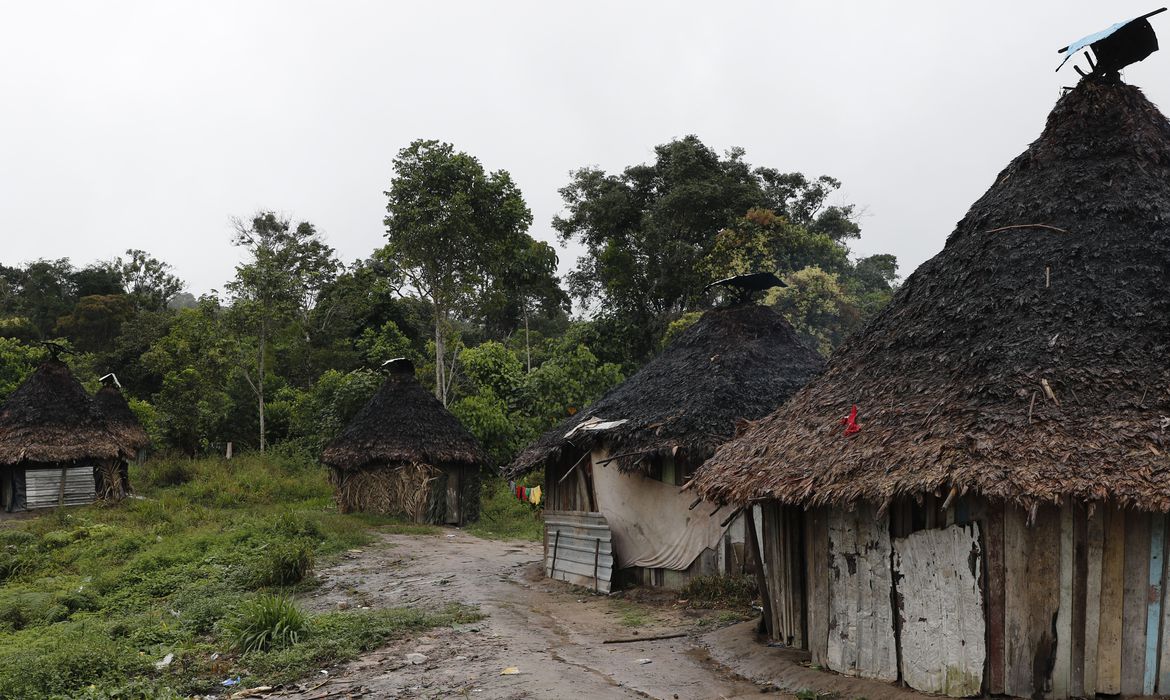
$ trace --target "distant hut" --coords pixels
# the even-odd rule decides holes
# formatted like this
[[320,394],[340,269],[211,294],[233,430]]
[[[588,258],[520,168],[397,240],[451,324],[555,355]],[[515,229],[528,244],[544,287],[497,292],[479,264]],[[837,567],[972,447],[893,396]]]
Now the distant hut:
[[941,252],[914,272],[879,316],[836,351],[826,371],[777,411],[722,447],[695,477],[697,492],[717,502],[746,505],[763,521],[769,632],[774,639],[810,650],[812,662],[842,673],[902,682],[918,690],[955,696],[1077,697],[1170,694],[1170,600],[1166,599],[1167,513],[1170,509],[1170,124],[1137,88],[1092,77],[1059,99],[1041,136],[1008,166],[959,223]]
[[[99,495],[109,498],[121,496],[130,493],[127,459],[133,459],[141,460],[150,444],[150,438],[130,407],[122,393],[115,375],[109,374],[102,378],[103,385],[95,394],[94,401],[106,424],[107,429],[119,443],[127,460],[119,460],[115,470],[111,464],[110,472],[105,479],[99,478]],[[106,492],[102,493],[101,486],[105,486]]]
[[0,509],[8,511],[75,505],[93,502],[100,491],[121,493],[120,489],[106,488],[105,475],[127,455],[108,429],[93,400],[63,362],[54,357],[40,365],[16,390],[0,408]]
[[740,421],[760,418],[776,408],[820,370],[823,363],[818,354],[800,344],[792,327],[772,310],[749,302],[709,311],[676,338],[652,362],[590,406],[542,436],[518,456],[507,472],[514,476],[544,467],[546,575],[608,592],[614,582],[614,569],[621,569],[625,580],[653,586],[678,587],[697,575],[743,571],[743,520],[728,517],[731,513],[698,506],[695,496],[680,488],[716,447],[733,436]]
[[322,452],[321,461],[329,467],[339,507],[342,512],[363,511],[399,516],[418,522],[461,525],[478,519],[481,488],[480,468],[487,462],[479,443],[440,402],[417,381],[413,364],[404,358],[387,363],[388,377],[375,395],[357,414],[348,425]]

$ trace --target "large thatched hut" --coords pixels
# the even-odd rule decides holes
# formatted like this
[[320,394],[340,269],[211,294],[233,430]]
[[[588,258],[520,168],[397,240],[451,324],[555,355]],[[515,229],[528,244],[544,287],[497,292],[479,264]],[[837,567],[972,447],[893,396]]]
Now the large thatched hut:
[[487,462],[479,443],[442,404],[417,381],[413,364],[404,358],[387,363],[388,376],[378,391],[322,453],[321,461],[328,466],[341,512],[364,511],[400,516],[419,522],[461,525],[478,519],[481,488],[480,468]]
[[912,274],[883,313],[836,351],[826,371],[777,411],[722,447],[695,477],[698,492],[720,503],[749,504],[764,523],[769,631],[775,639],[809,649],[813,662],[843,673],[902,682],[916,689],[955,696],[1092,697],[1095,693],[1145,695],[1170,693],[1170,601],[1166,600],[1166,514],[1170,507],[1170,124],[1137,88],[1093,76],[1059,99],[1041,136],[1007,166],[956,227],[942,251]]
[[646,585],[677,587],[696,575],[743,570],[743,519],[728,519],[729,512],[695,507],[695,496],[682,490],[698,465],[711,456],[718,445],[732,437],[740,420],[760,418],[782,403],[822,368],[822,358],[799,342],[789,323],[768,308],[748,303],[707,311],[641,370],[580,413],[545,434],[520,454],[507,471],[515,476],[543,466],[545,473],[546,574],[606,591],[615,581],[615,570],[623,570],[626,579]]
[[118,441],[109,431],[101,414],[93,400],[63,362],[54,357],[40,365],[16,390],[0,408],[0,510],[9,511],[91,503],[99,493],[122,494],[121,483],[105,484],[108,475],[127,455]]

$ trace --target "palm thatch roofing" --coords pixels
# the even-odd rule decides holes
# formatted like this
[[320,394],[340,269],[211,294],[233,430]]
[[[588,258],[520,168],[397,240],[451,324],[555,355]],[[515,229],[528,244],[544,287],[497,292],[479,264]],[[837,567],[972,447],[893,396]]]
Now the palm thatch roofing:
[[112,384],[105,384],[96,393],[93,399],[106,423],[106,427],[120,443],[127,454],[133,454],[149,445],[151,440],[145,430],[132,411],[120,390]]
[[120,458],[125,453],[116,438],[107,430],[105,422],[95,403],[65,364],[58,359],[50,359],[42,364],[20,385],[0,408],[0,465],[13,465],[26,462],[51,464]]
[[[696,476],[698,492],[714,501],[737,503],[769,498],[790,504],[843,504],[863,500],[885,505],[896,496],[970,491],[1024,505],[1058,501],[1067,496],[1092,501],[1109,500],[1153,511],[1170,511],[1170,123],[1135,86],[1089,79],[1059,99],[1041,136],[1007,166],[951,233],[943,250],[913,273],[887,306],[870,324],[836,350],[825,373],[778,410],[721,448]],[[841,420],[857,405],[860,431],[847,436]]]
[[324,464],[337,469],[350,470],[406,463],[420,463],[433,465],[456,464],[485,464],[486,459],[479,443],[443,405],[440,401],[416,380],[412,363],[400,359],[390,365],[387,379],[373,397],[356,415],[339,435],[326,446],[321,455]]
[[633,471],[639,463],[649,467],[648,455],[674,455],[697,465],[711,455],[716,447],[733,436],[738,420],[760,418],[780,405],[822,369],[824,361],[817,353],[801,344],[789,323],[768,308],[749,303],[707,311],[642,369],[585,409],[546,433],[521,453],[506,471],[514,476],[559,460],[567,450],[575,455],[604,443],[614,456],[626,455],[615,460],[622,471]]

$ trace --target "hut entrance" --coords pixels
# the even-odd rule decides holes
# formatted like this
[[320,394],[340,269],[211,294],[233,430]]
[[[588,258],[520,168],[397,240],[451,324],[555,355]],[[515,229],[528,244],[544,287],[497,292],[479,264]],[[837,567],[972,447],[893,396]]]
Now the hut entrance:
[[806,649],[808,633],[805,601],[806,597],[804,568],[805,554],[804,514],[802,509],[771,502],[752,507],[748,523],[749,535],[752,539],[751,548],[758,564],[756,568],[760,590],[764,592],[763,605],[770,637],[789,646]]
[[448,473],[446,481],[446,512],[444,523],[451,525],[458,525],[461,521],[460,495],[461,481],[460,469],[450,469]]

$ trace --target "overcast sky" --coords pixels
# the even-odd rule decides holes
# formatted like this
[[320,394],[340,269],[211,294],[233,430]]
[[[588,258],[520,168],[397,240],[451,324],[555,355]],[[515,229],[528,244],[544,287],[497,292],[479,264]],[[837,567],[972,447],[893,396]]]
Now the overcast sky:
[[[317,225],[345,261],[366,256],[383,242],[382,220],[394,153],[416,138],[438,138],[478,157],[487,168],[510,170],[535,215],[532,235],[556,243],[550,224],[571,170],[591,164],[612,172],[651,159],[653,146],[692,133],[718,151],[742,145],[753,164],[840,178],[839,201],[856,203],[864,212],[857,253],[894,252],[904,276],[941,248],[949,231],[1004,165],[1038,135],[1062,85],[1075,84],[1071,65],[1055,74],[1059,45],[1157,7],[1156,2],[939,2],[456,2],[150,2],[8,2],[0,12],[0,262],[11,265],[38,258],[70,257],[78,266],[140,247],[169,262],[196,294],[224,285],[239,257],[230,244],[230,220],[268,208]],[[1125,72],[1158,104],[1170,105],[1170,52],[1161,52]],[[1170,14],[1153,19],[1154,28],[1170,39]],[[571,268],[578,251],[561,248],[561,271]]]

